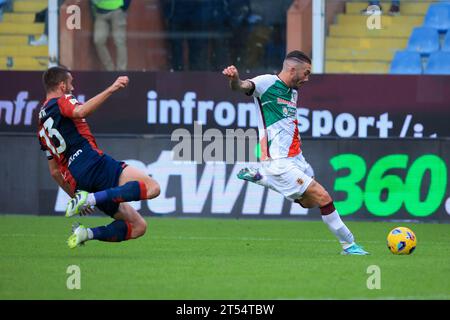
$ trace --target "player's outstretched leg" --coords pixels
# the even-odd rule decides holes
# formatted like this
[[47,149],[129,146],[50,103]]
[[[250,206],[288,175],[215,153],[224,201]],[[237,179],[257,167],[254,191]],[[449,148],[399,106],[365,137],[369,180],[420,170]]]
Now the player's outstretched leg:
[[105,204],[109,202],[118,203],[150,199],[157,197],[160,192],[160,188],[157,182],[142,171],[132,167],[128,166],[123,171],[119,179],[119,185],[116,187],[93,193],[89,193],[86,191],[78,191],[72,199],[68,203],[66,211],[66,217],[70,217],[77,214],[80,214],[86,207]]
[[279,192],[274,186],[269,183],[266,176],[262,175],[259,168],[249,167],[245,167],[238,172],[237,176],[239,179],[255,183],[264,187],[270,188],[271,189],[277,192]]
[[257,168],[251,167],[246,167],[242,169],[241,169],[237,175],[237,176],[239,179],[248,181],[256,183],[262,179],[262,176]]
[[88,229],[84,226],[78,223],[77,223],[72,226],[72,233],[70,237],[69,237],[67,241],[68,246],[72,249],[78,246],[84,245],[84,244],[88,239]]
[[69,248],[74,248],[81,245],[90,240],[96,240],[110,242],[119,242],[138,238],[144,235],[147,229],[147,223],[137,211],[130,205],[126,203],[120,203],[118,212],[114,216],[115,221],[105,226],[101,226],[93,228],[88,228],[80,224],[75,224],[72,229],[74,231],[67,241]]
[[88,192],[84,191],[80,191],[76,192],[73,198],[69,200],[68,204],[67,205],[66,212],[65,216],[68,217],[78,214],[80,214],[83,209],[87,207],[87,203]]
[[365,255],[370,254],[362,248],[362,247],[355,243],[353,234],[342,221],[338,212],[334,206],[332,199],[326,190],[316,181],[312,181],[308,188],[301,199],[296,201],[306,208],[319,207],[321,212],[323,222],[326,223],[331,232],[337,237],[343,249],[341,254],[346,255]]

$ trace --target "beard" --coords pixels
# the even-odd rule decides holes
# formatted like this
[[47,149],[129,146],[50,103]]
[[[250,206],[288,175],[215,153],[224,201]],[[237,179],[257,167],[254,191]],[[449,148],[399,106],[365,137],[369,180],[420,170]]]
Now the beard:
[[302,87],[304,83],[304,81],[299,81],[301,82],[295,82],[294,89],[300,89],[301,85]]
[[299,89],[303,84],[305,82],[298,77],[297,77],[295,78],[294,78],[292,82],[293,82],[293,86],[291,86],[295,89]]
[[71,90],[69,85],[66,81],[65,83],[66,89],[64,90],[64,94],[68,95],[72,94],[72,90]]

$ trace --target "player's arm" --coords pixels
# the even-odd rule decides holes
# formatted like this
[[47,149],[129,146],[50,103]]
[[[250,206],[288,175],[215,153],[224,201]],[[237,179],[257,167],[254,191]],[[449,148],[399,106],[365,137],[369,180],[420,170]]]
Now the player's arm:
[[[69,184],[63,178],[60,172],[57,164],[55,160],[53,159],[48,159],[48,164],[50,173],[53,178],[57,183],[70,197],[74,197],[74,193],[71,190],[71,188]],[[83,209],[80,213],[80,215],[88,215],[94,213],[94,207],[92,206],[93,207],[88,207]]]
[[54,159],[48,159],[48,164],[50,173],[52,177],[63,190],[71,197],[75,196],[74,195],[71,190],[69,183],[66,182],[63,178],[59,170],[57,163]]
[[252,93],[254,91],[255,87],[254,83],[248,80],[242,80],[239,78],[239,74],[237,69],[235,66],[231,65],[223,70],[223,74],[228,77],[229,81],[230,87],[233,91],[238,91],[243,92],[248,95]]
[[117,78],[115,82],[109,87],[102,92],[92,98],[82,105],[78,105],[73,109],[72,118],[85,118],[94,112],[114,93],[119,90],[126,87],[129,82],[129,78],[126,76],[122,76]]

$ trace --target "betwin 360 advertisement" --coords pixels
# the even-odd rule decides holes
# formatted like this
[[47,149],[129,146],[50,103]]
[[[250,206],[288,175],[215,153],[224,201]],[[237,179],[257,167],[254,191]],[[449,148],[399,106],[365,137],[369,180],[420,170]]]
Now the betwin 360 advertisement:
[[[426,140],[368,140],[308,139],[303,140],[303,154],[314,170],[315,178],[330,192],[340,213],[351,219],[387,220],[392,219],[450,221],[450,203],[448,189],[450,142],[442,139]],[[209,217],[214,216],[229,217],[321,219],[318,209],[304,209],[298,204],[286,200],[279,194],[256,184],[237,179],[238,171],[246,166],[259,166],[258,162],[226,161],[177,161],[173,150],[179,142],[173,141],[168,137],[134,137],[124,138],[102,137],[98,139],[100,147],[116,158],[145,171],[159,182],[161,189],[160,197],[150,200],[131,203],[145,215],[188,216]],[[63,215],[69,198],[54,182],[48,173],[46,158],[35,144],[37,139],[31,136],[11,136],[1,135],[0,144],[8,149],[8,153],[0,152],[0,159],[3,164],[0,174],[5,177],[0,192],[4,195],[0,201],[1,213],[46,214]],[[12,159],[21,159],[20,169]],[[14,201],[18,196],[25,193],[27,197]],[[207,144],[203,151],[207,151]]]

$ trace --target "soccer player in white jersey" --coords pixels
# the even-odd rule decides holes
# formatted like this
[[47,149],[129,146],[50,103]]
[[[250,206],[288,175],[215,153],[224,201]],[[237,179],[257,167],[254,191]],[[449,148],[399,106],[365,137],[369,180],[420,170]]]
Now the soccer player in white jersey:
[[259,140],[261,147],[261,164],[259,168],[246,168],[241,170],[238,175],[239,178],[268,187],[280,193],[289,200],[296,202],[306,208],[319,207],[323,221],[337,238],[343,249],[341,254],[348,255],[369,255],[362,247],[355,243],[353,234],[342,221],[339,214],[335,208],[331,197],[321,184],[307,174],[310,167],[302,155],[296,110],[297,106],[298,89],[307,82],[311,71],[311,59],[302,52],[296,50],[289,53],[284,60],[282,71],[277,75],[268,74],[245,80],[240,80],[237,68],[232,65],[223,70],[223,74],[228,77],[231,89],[243,92],[254,97],[258,120]]

